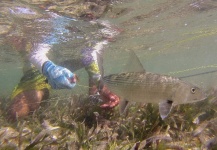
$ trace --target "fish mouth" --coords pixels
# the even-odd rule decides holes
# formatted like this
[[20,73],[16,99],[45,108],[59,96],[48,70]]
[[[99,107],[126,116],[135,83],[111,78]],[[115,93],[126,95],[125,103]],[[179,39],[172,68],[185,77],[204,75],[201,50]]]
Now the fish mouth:
[[193,99],[194,100],[189,102],[192,103],[202,101],[208,98],[207,94],[206,96],[205,94],[204,98],[200,99],[195,99],[197,98]]
[[204,92],[203,96],[204,94],[204,98],[200,100],[204,100],[208,98],[208,97],[207,93]]

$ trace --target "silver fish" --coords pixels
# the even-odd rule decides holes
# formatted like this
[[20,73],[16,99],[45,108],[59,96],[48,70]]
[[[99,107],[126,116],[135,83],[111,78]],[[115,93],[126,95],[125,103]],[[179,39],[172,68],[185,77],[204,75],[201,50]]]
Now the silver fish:
[[[130,72],[115,74],[108,75],[103,77],[102,80],[103,84],[107,85],[110,90],[119,96],[121,100],[120,106],[120,113],[123,114],[128,103],[128,101],[148,103],[154,103],[159,104],[160,115],[162,119],[166,118],[170,112],[173,105],[189,103],[200,101],[205,99],[206,95],[202,89],[191,84],[181,80],[178,78],[165,75],[156,74],[154,73],[146,72],[143,67],[140,67],[140,72]],[[129,54],[134,57],[133,60],[138,62],[138,57],[132,52]],[[136,63],[141,66],[140,62]],[[133,65],[135,66],[135,61]]]
[[[155,103],[159,104],[159,109],[162,120],[168,115],[171,109],[172,105],[196,102],[202,100],[206,98],[206,94],[199,88],[193,85],[174,77],[146,72],[130,72],[128,73],[114,74],[103,77],[104,84],[106,84],[110,90],[116,94],[122,99],[127,99],[128,101],[139,102],[151,103]],[[121,113],[123,113],[125,106],[120,106],[121,110]],[[125,105],[123,102],[121,105]]]

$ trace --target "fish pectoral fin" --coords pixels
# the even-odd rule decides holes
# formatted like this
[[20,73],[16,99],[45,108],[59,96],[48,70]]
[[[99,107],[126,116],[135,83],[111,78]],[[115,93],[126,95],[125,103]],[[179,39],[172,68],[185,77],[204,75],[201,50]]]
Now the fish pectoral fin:
[[166,100],[159,103],[159,109],[160,115],[163,121],[166,117],[167,117],[170,112],[172,108],[173,101],[169,100]]
[[125,100],[122,100],[120,101],[119,106],[120,115],[126,116],[127,111],[126,113],[127,110],[127,107],[129,103],[129,101],[128,101],[124,99]]

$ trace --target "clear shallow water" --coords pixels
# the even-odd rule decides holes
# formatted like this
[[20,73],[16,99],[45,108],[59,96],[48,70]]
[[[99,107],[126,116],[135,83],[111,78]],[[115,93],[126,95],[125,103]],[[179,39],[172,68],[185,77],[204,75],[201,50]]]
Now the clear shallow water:
[[[105,73],[109,74],[122,71],[127,71],[127,67],[123,67],[127,60],[124,50],[134,50],[139,58],[144,67],[147,71],[181,77],[187,77],[183,79],[206,88],[216,85],[217,55],[216,49],[217,45],[217,20],[216,16],[217,2],[213,0],[180,0],[176,1],[170,0],[157,0],[155,1],[145,0],[126,1],[114,3],[112,7],[102,19],[107,20],[121,28],[124,31],[117,37],[115,42],[110,43],[106,49],[104,64],[105,68]],[[18,52],[5,44],[4,39],[6,35],[12,33],[26,36],[28,39],[34,37],[33,40],[37,40],[34,35],[37,30],[28,30],[28,27],[35,27],[35,29],[42,29],[40,33],[44,34],[43,29],[46,28],[50,29],[49,23],[49,19],[43,24],[35,25],[31,23],[45,19],[49,14],[48,12],[39,10],[35,8],[25,5],[26,9],[19,16],[20,8],[23,4],[5,3],[1,3],[1,9],[0,13],[1,25],[5,32],[0,35],[0,62],[1,60],[0,69],[0,94],[3,96],[9,96],[14,86],[18,83],[22,73],[22,60]],[[63,41],[67,40],[67,43],[59,44],[55,45],[51,57],[58,63],[68,60],[78,56],[81,48],[89,41],[101,39],[96,33],[98,28],[92,25],[88,22],[71,18],[63,18],[69,25],[70,34],[63,34]],[[83,70],[76,72],[80,77],[80,85],[87,85],[87,76],[85,71]],[[27,34],[22,32],[24,27],[26,27]],[[27,18],[27,24],[24,24]],[[76,93],[77,90],[72,91]]]
[[[72,69],[72,71],[79,69],[79,64],[75,61],[80,57],[80,53],[81,49],[91,43],[99,40],[96,39],[101,39],[100,35],[97,34],[98,29],[97,25],[92,24],[88,21],[81,20],[65,16],[61,16],[55,13],[39,9],[39,8],[17,2],[12,3],[8,2],[4,2],[0,4],[0,48],[0,70],[1,76],[0,95],[8,97],[12,91],[14,87],[19,81],[22,76],[23,60],[22,56],[29,53],[25,51],[25,47],[22,47],[23,43],[37,43],[54,44],[52,49],[47,56],[57,64],[63,64],[70,67],[68,62],[72,61],[73,67],[68,69]],[[84,84],[82,81],[86,81],[86,77],[81,77],[85,79],[80,82]],[[19,43],[19,40],[21,44],[13,44],[15,43]],[[63,63],[67,60],[67,64]],[[79,76],[80,74],[78,71],[77,73]]]
[[[104,64],[106,74],[131,70],[127,64],[134,61],[127,54],[124,50],[134,50],[147,71],[171,75],[179,77],[185,77],[183,79],[208,89],[209,87],[216,86],[216,70],[217,66],[216,53],[216,35],[217,31],[216,20],[216,10],[217,2],[213,0],[193,0],[189,1],[185,0],[158,0],[154,1],[148,0],[130,0],[113,4],[112,8],[102,19],[110,21],[120,27],[123,31],[116,39],[116,41],[109,44],[106,49]],[[9,97],[11,92],[22,76],[22,59],[17,49],[13,49],[10,43],[5,43],[5,38],[11,33],[23,36],[37,41],[38,37],[34,35],[36,30],[27,30],[26,35],[22,28],[29,29],[28,27],[38,27],[43,30],[51,27],[46,24],[37,26],[30,24],[36,20],[40,20],[48,14],[45,10],[38,13],[24,9],[24,14],[12,16],[7,12],[11,9],[19,5],[14,1],[11,3],[0,3],[0,99],[3,97]],[[190,108],[188,104],[183,107],[179,107],[182,111],[171,115],[171,118],[165,122],[170,124],[166,130],[170,130],[167,135],[174,137],[174,144],[180,146],[186,146],[194,147],[191,141],[196,141],[192,136],[192,132],[198,135],[203,145],[210,144],[210,138],[216,135],[215,121],[209,120],[206,114],[210,112],[210,116],[216,116],[216,108],[211,109],[208,107],[215,107],[215,102],[210,105],[197,105]],[[53,126],[59,125],[60,122],[66,125],[70,124],[69,131],[65,126],[61,129],[61,133],[70,133],[74,132],[74,127],[71,130],[71,124],[74,126],[74,118],[64,120],[71,115],[71,110],[77,111],[75,118],[80,115],[83,115],[80,108],[71,107],[66,104],[62,107],[57,106],[57,101],[62,100],[60,104],[64,103],[71,94],[83,93],[87,93],[87,75],[84,69],[75,72],[80,77],[79,84],[84,86],[78,86],[72,90],[55,90],[56,97],[50,99],[53,106],[40,112],[40,117],[34,116],[27,123],[27,130],[30,126],[29,134],[31,131],[31,141],[37,137],[40,128],[39,118],[47,119],[53,121]],[[78,57],[81,48],[89,41],[96,41],[101,38],[96,34],[98,27],[92,25],[88,22],[65,18],[64,20],[70,24],[71,34],[55,35],[55,37],[64,37],[59,40],[69,40],[69,42],[54,45],[54,49],[50,53],[49,57],[57,63],[61,63],[68,60],[74,63],[74,59]],[[138,127],[145,124],[148,128],[151,125],[151,130],[144,131],[144,127],[138,128],[133,124],[132,129],[139,132],[145,131],[148,137],[153,130],[153,135],[157,135],[147,139],[159,138],[158,133],[165,133],[163,126],[159,127],[156,119],[159,115],[155,111],[146,110],[148,113],[141,111],[139,106],[139,111],[132,113],[129,118],[136,118],[128,120],[127,127],[131,127],[132,122],[139,123]],[[12,138],[20,142],[16,145],[27,145],[20,140],[26,121],[15,128],[17,132],[18,138],[17,140],[14,135]],[[202,125],[193,132],[193,127],[187,127],[193,123],[200,122],[200,118]],[[109,129],[106,124],[106,134],[108,134],[108,143],[112,142]],[[105,139],[103,128],[100,125],[100,137],[103,133],[103,144]],[[143,113],[154,121],[146,121],[141,113]],[[191,114],[192,108],[201,112],[195,116],[195,113]],[[123,126],[117,125],[117,136]],[[31,6],[25,5],[28,8],[33,9],[38,12],[38,9]],[[11,134],[10,129],[6,128],[5,133]],[[124,144],[132,142],[125,138],[125,133],[123,138],[127,140]],[[88,140],[95,141],[92,137],[97,137],[92,135]],[[157,127],[162,129],[156,131],[152,129]],[[62,144],[63,138],[56,142]],[[24,25],[26,18],[29,24]],[[149,115],[149,111],[153,112],[153,116]],[[141,115],[141,122],[137,122]],[[53,142],[53,137],[60,137],[55,135],[51,137]],[[193,117],[194,119],[189,119],[189,115]],[[206,127],[202,124],[207,122]],[[133,143],[138,139],[134,138]],[[92,128],[87,132],[93,131]],[[183,114],[184,111],[189,113]],[[201,147],[200,143],[197,147]],[[20,9],[15,10],[20,12]],[[70,139],[69,143],[73,142]],[[58,111],[60,107],[61,111]],[[115,135],[115,141],[117,140]]]
[[115,64],[125,61],[124,58],[121,60],[121,55],[117,54],[121,51],[126,50],[134,50],[138,56],[144,67],[147,71],[171,75],[179,77],[186,77],[182,79],[207,88],[216,85],[217,79],[216,81],[217,60],[216,58],[217,54],[216,50],[217,46],[216,34],[217,24],[216,12],[217,2],[215,1],[204,0],[194,1],[169,1],[171,0],[151,1],[136,0],[134,1],[130,1],[116,5],[106,16],[106,18],[118,24],[124,30],[115,43],[111,45],[107,55],[112,55],[117,61],[107,59],[105,65],[109,68],[108,72],[113,71],[117,73],[119,69],[115,67],[110,68]]

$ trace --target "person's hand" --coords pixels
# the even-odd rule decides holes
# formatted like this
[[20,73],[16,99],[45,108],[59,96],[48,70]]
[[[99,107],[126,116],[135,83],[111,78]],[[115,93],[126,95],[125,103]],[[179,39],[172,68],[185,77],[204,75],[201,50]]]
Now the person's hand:
[[100,90],[99,94],[100,92],[100,96],[103,101],[103,104],[99,107],[104,108],[113,108],[118,105],[120,100],[118,96],[113,93],[105,86],[102,86],[104,87]]
[[59,66],[58,66],[53,63],[54,62],[48,61],[46,62],[45,62],[42,69],[42,73],[47,77],[48,81],[52,88],[57,89],[72,89],[76,84],[76,76],[71,71],[66,68]]

